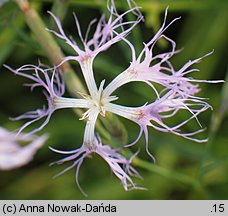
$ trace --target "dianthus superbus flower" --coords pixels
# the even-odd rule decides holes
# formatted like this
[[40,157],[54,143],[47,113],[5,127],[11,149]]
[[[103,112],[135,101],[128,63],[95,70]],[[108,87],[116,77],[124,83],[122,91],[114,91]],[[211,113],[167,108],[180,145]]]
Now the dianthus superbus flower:
[[[198,80],[188,76],[191,72],[199,70],[190,68],[211,53],[197,59],[188,62],[176,71],[172,65],[170,58],[181,51],[176,49],[176,43],[171,39],[164,35],[165,30],[179,18],[177,18],[167,24],[167,9],[165,12],[164,22],[159,30],[149,41],[144,43],[144,47],[137,56],[133,43],[129,41],[127,37],[133,29],[143,18],[139,10],[134,1],[128,0],[127,1],[131,8],[122,14],[118,14],[113,0],[111,0],[108,8],[111,16],[106,20],[103,14],[98,21],[92,20],[85,35],[82,34],[79,22],[75,14],[74,15],[77,32],[82,44],[77,43],[71,38],[66,35],[59,20],[54,14],[50,13],[55,21],[58,28],[58,31],[48,30],[59,38],[63,40],[75,51],[75,55],[65,57],[60,65],[66,61],[76,61],[80,66],[88,90],[88,94],[81,94],[81,98],[67,98],[63,96],[64,92],[64,83],[58,70],[58,65],[53,69],[43,68],[39,66],[27,65],[15,70],[8,67],[14,73],[25,77],[33,81],[30,88],[41,87],[44,89],[44,93],[48,101],[48,107],[27,113],[16,119],[22,119],[27,118],[31,120],[24,125],[19,132],[32,123],[42,118],[46,118],[42,125],[32,132],[35,132],[43,128],[48,122],[53,112],[59,109],[66,108],[83,108],[85,111],[81,117],[86,122],[83,141],[81,147],[75,150],[69,151],[62,151],[51,148],[54,152],[70,155],[56,162],[59,164],[69,161],[73,161],[71,165],[60,173],[61,174],[73,167],[76,167],[76,181],[79,186],[78,179],[79,170],[84,159],[94,153],[100,155],[109,165],[112,171],[121,181],[125,190],[132,188],[141,188],[136,186],[130,176],[140,176],[137,172],[130,164],[132,158],[127,159],[119,153],[121,149],[113,149],[108,145],[103,145],[102,140],[95,132],[96,122],[100,115],[106,118],[106,113],[109,112],[128,119],[136,123],[140,128],[139,134],[135,141],[131,143],[132,145],[138,142],[142,134],[145,134],[146,145],[146,149],[149,155],[154,159],[153,155],[149,152],[148,127],[152,128],[159,131],[173,134],[198,142],[206,142],[208,139],[199,139],[195,136],[203,131],[197,117],[201,113],[211,107],[204,98],[197,96],[200,91],[199,83],[203,82],[208,83],[218,83],[222,81]],[[95,81],[93,68],[93,64],[95,57],[120,41],[127,44],[132,57],[128,67],[116,77],[111,82],[105,86],[105,80],[102,80],[98,87]],[[142,82],[150,86],[156,94],[156,99],[151,102],[145,101],[145,104],[138,107],[127,107],[116,103],[118,97],[113,94],[117,89],[130,82]],[[157,41],[162,38],[166,40],[171,44],[171,50],[167,52],[155,55],[153,49]],[[186,132],[181,131],[182,126],[193,120],[197,121],[200,128],[194,131]],[[183,111],[189,112],[190,116],[183,121],[175,125],[172,123],[177,113]],[[137,17],[132,21],[126,21],[126,16],[132,13]],[[95,29],[92,35],[91,28],[96,23]],[[33,71],[33,74],[27,74],[28,70]],[[159,91],[155,86],[160,85]]]

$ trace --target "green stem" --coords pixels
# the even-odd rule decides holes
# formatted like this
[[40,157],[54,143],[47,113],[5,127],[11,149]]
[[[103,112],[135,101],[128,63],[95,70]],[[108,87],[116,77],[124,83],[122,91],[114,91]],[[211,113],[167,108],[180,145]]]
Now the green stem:
[[220,128],[223,120],[225,116],[228,109],[228,71],[227,71],[225,83],[224,83],[222,91],[221,103],[220,107],[218,111],[214,113],[211,119],[210,130],[209,135],[210,133],[210,138],[208,142],[206,143],[205,148],[204,156],[201,161],[198,173],[198,177],[200,180],[207,171],[208,173],[208,167],[206,164],[207,160],[209,159],[211,155],[212,149],[216,135]]
[[[42,20],[36,11],[32,8],[27,0],[16,0],[17,3],[24,15],[27,23],[32,32],[34,33],[38,41],[44,50],[50,60],[50,61],[54,63],[54,65],[59,65],[62,61],[64,57],[64,56],[59,47],[55,41],[53,37],[49,32],[45,30],[47,28],[46,27]],[[68,62],[64,62],[60,67],[60,68],[64,74],[64,78],[66,78],[66,82],[67,86],[69,89],[70,93],[75,94],[73,95],[79,96],[77,92],[81,92],[85,93],[86,91],[80,80],[77,75],[76,75]],[[73,85],[74,90],[72,90],[72,83]]]
[[[68,2],[69,4],[68,0],[55,0],[52,6],[52,10],[51,8],[52,13],[56,15],[58,17],[60,21],[62,21],[67,13],[68,7],[69,6]],[[53,27],[55,23],[54,22],[52,18],[50,22],[53,24]]]
[[166,178],[175,180],[183,183],[193,187],[194,188],[198,189],[202,189],[200,184],[197,180],[185,175],[172,170],[168,170],[166,169],[156,165],[149,162],[147,162],[136,157],[135,157],[132,162],[132,165],[134,165],[147,170],[151,172],[155,173]]

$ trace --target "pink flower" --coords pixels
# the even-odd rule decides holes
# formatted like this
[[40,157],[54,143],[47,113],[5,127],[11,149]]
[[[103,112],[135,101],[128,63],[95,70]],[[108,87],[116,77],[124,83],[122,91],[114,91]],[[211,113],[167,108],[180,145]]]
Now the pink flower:
[[[199,139],[195,136],[203,131],[197,117],[201,113],[212,107],[203,98],[196,95],[201,91],[199,85],[201,82],[208,83],[218,83],[224,81],[212,81],[195,79],[188,76],[193,72],[199,70],[190,68],[211,53],[197,59],[189,61],[177,70],[172,65],[170,58],[181,51],[176,49],[176,43],[171,39],[164,35],[165,30],[179,18],[175,19],[168,24],[166,23],[167,13],[166,9],[164,20],[161,27],[158,31],[148,42],[144,43],[144,47],[137,56],[133,43],[128,40],[127,37],[136,25],[143,19],[138,7],[133,0],[127,0],[128,4],[132,7],[122,14],[118,14],[113,0],[110,0],[108,6],[110,16],[106,22],[104,14],[97,22],[93,19],[89,25],[85,36],[83,36],[77,17],[74,14],[78,35],[81,40],[81,44],[77,44],[74,40],[66,35],[58,18],[51,13],[58,27],[58,31],[48,30],[55,35],[66,42],[75,52],[75,56],[69,56],[64,58],[61,64],[66,61],[72,60],[77,62],[80,66],[88,90],[88,94],[81,94],[82,98],[69,98],[63,97],[64,89],[64,85],[60,75],[55,69],[44,69],[40,66],[26,65],[16,70],[6,67],[11,71],[32,80],[31,89],[41,86],[48,101],[48,107],[27,113],[16,119],[22,119],[27,118],[31,120],[22,126],[19,132],[32,123],[44,118],[45,120],[40,127],[31,132],[40,131],[48,122],[53,112],[58,109],[67,108],[83,108],[85,111],[81,118],[86,121],[83,143],[80,148],[69,152],[56,150],[51,148],[54,152],[71,155],[55,163],[61,163],[72,160],[74,161],[72,165],[60,173],[61,174],[73,167],[76,167],[76,181],[79,186],[78,175],[80,167],[85,158],[89,156],[93,153],[100,155],[109,165],[114,173],[121,181],[125,190],[132,188],[137,188],[130,177],[131,174],[139,176],[135,169],[130,165],[131,159],[127,160],[116,150],[107,145],[102,145],[101,139],[95,135],[95,128],[97,120],[100,115],[106,118],[106,113],[110,112],[128,119],[139,125],[140,131],[138,136],[135,141],[126,147],[136,143],[144,132],[146,143],[146,149],[149,155],[154,159],[153,155],[149,152],[148,127],[152,128],[159,131],[174,134],[196,142],[206,142],[208,139]],[[98,87],[94,77],[93,62],[96,56],[110,47],[120,41],[125,42],[130,49],[131,55],[131,61],[128,67],[116,77],[106,86],[103,79]],[[119,97],[112,95],[117,89],[130,82],[142,82],[147,84],[153,89],[157,96],[155,100],[142,106],[136,107],[130,107],[119,105],[114,103]],[[171,44],[171,50],[167,52],[155,55],[153,49],[157,41],[162,38],[166,40]],[[192,120],[196,120],[201,128],[187,133],[182,131],[183,126]],[[189,112],[190,116],[183,121],[175,125],[172,120],[177,113],[182,111]],[[132,13],[136,15],[136,19],[132,21],[126,21],[125,16]],[[91,26],[97,23],[94,31],[91,38]],[[35,72],[33,75],[27,74],[30,69]],[[157,84],[160,90],[156,89]]]
[[[23,134],[17,135],[16,133],[12,132],[9,131],[2,127],[0,127],[0,170],[8,170],[15,169],[19,167],[23,166],[28,163],[32,160],[34,155],[37,151],[40,147],[41,148],[47,139],[47,136],[43,135],[44,136],[38,137],[33,135]],[[26,146],[22,147],[19,143],[28,143]]]

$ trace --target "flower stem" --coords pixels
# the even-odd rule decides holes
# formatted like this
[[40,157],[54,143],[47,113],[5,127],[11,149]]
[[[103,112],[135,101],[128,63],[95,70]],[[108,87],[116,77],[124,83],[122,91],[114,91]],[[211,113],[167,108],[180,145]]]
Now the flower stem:
[[195,179],[188,176],[175,171],[168,170],[166,169],[146,161],[142,160],[137,157],[135,157],[132,162],[132,165],[134,165],[152,172],[164,177],[170,179],[176,180],[197,189],[202,189],[200,183]]
[[[32,32],[34,33],[38,41],[44,50],[47,55],[47,56],[51,62],[55,65],[59,65],[62,61],[64,56],[59,47],[52,36],[49,32],[45,30],[46,27],[42,20],[38,14],[31,6],[27,0],[16,0],[17,3],[24,15],[27,23]],[[64,78],[66,78],[66,82],[67,86],[69,89],[70,93],[72,93],[72,86],[74,86],[74,91],[73,93],[77,95],[78,92],[82,92],[85,93],[86,91],[80,80],[74,72],[69,63],[65,61],[60,67],[64,75]]]

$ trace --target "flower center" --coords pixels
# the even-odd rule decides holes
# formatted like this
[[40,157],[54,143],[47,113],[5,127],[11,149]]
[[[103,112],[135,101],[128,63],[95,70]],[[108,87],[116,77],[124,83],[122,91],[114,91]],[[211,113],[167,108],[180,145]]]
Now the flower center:
[[97,92],[96,98],[92,99],[93,105],[93,106],[98,108],[100,112],[101,115],[105,117],[105,113],[104,104],[107,103],[106,100],[107,99],[102,97],[103,95],[103,89],[102,91],[98,91],[98,94]]
[[105,80],[103,80],[100,85],[99,90],[98,89],[96,96],[92,98],[91,96],[91,98],[93,105],[93,107],[97,107],[99,110],[101,115],[105,117],[106,110],[105,109],[105,105],[110,102],[118,99],[118,97],[114,96],[105,96],[104,91],[104,84]]

